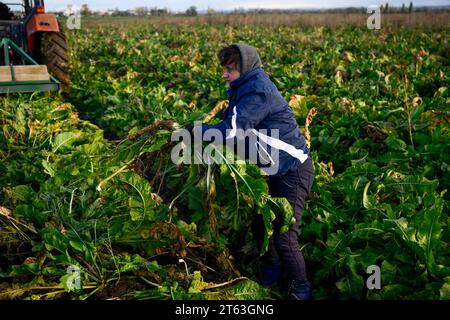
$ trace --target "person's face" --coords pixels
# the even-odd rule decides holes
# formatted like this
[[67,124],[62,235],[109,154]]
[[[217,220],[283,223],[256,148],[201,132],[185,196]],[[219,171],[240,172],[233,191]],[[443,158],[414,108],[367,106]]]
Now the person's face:
[[240,77],[240,73],[238,69],[236,68],[236,64],[232,63],[233,64],[229,64],[222,67],[223,69],[223,77],[226,81],[228,85],[233,81],[239,78]]

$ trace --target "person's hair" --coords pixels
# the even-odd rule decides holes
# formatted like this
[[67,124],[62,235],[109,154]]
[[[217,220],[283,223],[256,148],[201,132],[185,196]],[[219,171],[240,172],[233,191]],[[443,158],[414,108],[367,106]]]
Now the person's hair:
[[222,47],[218,53],[218,57],[221,66],[224,66],[235,63],[237,70],[241,71],[241,56],[240,52],[238,48],[232,45],[226,45]]

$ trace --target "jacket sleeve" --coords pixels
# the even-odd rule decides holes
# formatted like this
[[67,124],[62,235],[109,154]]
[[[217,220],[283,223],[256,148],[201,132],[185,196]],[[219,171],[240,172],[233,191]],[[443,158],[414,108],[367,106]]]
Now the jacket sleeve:
[[237,105],[228,107],[231,109],[226,118],[216,125],[210,125],[202,124],[202,136],[211,129],[215,129],[220,131],[224,140],[232,139],[236,137],[239,138],[239,131],[243,130],[244,133],[246,130],[255,128],[270,112],[269,107],[266,102],[267,100],[264,93],[251,93],[242,97]]

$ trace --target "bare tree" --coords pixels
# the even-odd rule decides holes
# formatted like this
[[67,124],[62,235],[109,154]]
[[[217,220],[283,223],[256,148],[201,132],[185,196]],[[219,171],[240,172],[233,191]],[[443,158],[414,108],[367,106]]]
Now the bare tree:
[[186,15],[191,16],[197,16],[197,10],[196,6],[190,6],[186,11]]
[[144,7],[138,7],[135,9],[136,15],[140,16],[144,16],[148,14],[149,13],[149,9],[147,7],[143,6]]
[[84,16],[90,16],[92,13],[90,9],[89,8],[88,4],[83,4],[81,8],[81,15]]

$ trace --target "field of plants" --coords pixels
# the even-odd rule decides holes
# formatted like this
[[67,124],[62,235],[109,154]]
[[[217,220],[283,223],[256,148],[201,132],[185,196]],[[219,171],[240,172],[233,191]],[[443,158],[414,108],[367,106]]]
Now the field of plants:
[[[265,179],[253,164],[231,163],[218,165],[174,164],[170,159],[172,131],[195,120],[220,121],[221,111],[213,117],[210,111],[227,100],[225,84],[215,54],[223,43],[242,42],[258,47],[264,67],[291,106],[304,133],[308,112],[312,154],[316,175],[312,193],[305,206],[299,242],[313,287],[313,299],[450,299],[450,195],[450,81],[448,29],[386,29],[376,31],[354,27],[332,28],[287,26],[173,25],[101,25],[67,32],[71,50],[72,84],[69,96],[46,93],[14,94],[0,97],[0,299],[286,299],[280,287],[264,288],[257,284],[258,252],[249,228],[254,215],[262,215],[266,224],[266,242],[271,234],[270,222],[276,212],[285,210],[284,203],[269,196]],[[381,289],[369,290],[366,284],[368,266],[379,265],[381,272]]]

